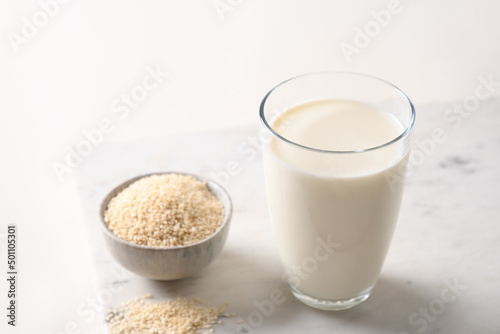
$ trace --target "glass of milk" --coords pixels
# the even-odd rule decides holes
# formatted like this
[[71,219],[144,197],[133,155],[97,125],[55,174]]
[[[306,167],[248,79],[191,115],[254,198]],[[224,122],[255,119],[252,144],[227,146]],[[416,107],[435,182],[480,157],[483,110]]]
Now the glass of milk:
[[316,308],[331,310],[348,309],[367,299],[375,285],[389,248],[399,213],[409,152],[410,140],[415,117],[414,105],[401,90],[385,81],[361,74],[342,72],[325,72],[308,74],[290,79],[273,88],[265,97],[260,108],[262,127],[265,174],[269,212],[280,257],[284,267],[284,277],[294,295],[301,301]]

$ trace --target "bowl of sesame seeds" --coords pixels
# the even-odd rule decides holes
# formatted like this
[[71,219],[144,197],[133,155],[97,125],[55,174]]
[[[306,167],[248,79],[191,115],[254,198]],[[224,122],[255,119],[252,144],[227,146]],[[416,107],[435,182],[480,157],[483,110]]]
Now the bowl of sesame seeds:
[[101,224],[108,250],[116,261],[130,271],[144,277],[156,280],[174,280],[194,275],[210,264],[221,251],[227,238],[232,212],[232,202],[224,188],[214,182],[192,174],[171,172],[148,174],[132,178],[116,187],[106,196],[101,205],[100,215]]

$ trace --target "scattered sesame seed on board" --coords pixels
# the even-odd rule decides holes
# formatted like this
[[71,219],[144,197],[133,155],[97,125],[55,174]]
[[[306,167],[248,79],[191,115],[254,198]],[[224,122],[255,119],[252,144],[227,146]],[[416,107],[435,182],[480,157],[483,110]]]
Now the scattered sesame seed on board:
[[110,231],[124,240],[141,245],[157,247],[171,247],[187,245],[203,240],[213,234],[222,223],[224,218],[224,209],[223,205],[210,190],[205,182],[200,181],[189,175],[171,174],[158,174],[142,178],[134,182],[111,199],[105,213],[105,221]]
[[[144,298],[137,300],[132,300],[126,303],[124,309],[119,309],[111,310],[105,319],[109,324],[109,334],[139,334],[144,333],[167,334],[191,334],[198,333],[202,329],[213,331],[212,325],[220,322],[219,317],[224,313],[226,305],[219,307],[211,307],[205,302],[196,298],[189,300],[181,298],[159,302],[146,301]],[[148,298],[152,298],[149,294]]]

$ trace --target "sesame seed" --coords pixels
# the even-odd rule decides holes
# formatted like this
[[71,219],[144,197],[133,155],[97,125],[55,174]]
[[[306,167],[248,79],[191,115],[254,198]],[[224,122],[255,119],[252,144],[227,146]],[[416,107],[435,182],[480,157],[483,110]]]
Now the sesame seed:
[[187,245],[200,241],[212,235],[223,222],[224,214],[223,204],[212,193],[205,182],[199,181],[192,176],[175,174],[161,174],[141,178],[127,187],[110,200],[105,215],[105,221],[110,231],[122,239],[141,245],[157,247],[171,247]]
[[225,305],[219,308],[211,307],[205,302],[199,299],[195,299],[187,300],[183,298],[177,298],[177,300],[171,300],[159,302],[152,302],[142,299],[128,301],[124,309],[116,309],[111,311],[106,318],[109,324],[109,334],[155,333],[160,334],[174,333],[179,334],[190,334],[197,333],[202,329],[207,329],[213,333],[212,325],[218,323],[218,317],[225,311]]

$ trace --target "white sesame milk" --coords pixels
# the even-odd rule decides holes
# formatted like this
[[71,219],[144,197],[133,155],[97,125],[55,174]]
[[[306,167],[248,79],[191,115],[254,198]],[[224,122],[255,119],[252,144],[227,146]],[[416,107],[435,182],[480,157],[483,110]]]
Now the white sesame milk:
[[326,300],[342,300],[354,297],[374,286],[388,250],[398,216],[403,189],[403,182],[389,183],[386,177],[399,174],[407,159],[407,152],[403,153],[401,143],[396,143],[364,153],[345,153],[319,152],[307,148],[331,151],[356,151],[383,145],[398,137],[404,130],[402,124],[391,114],[364,103],[345,100],[317,100],[297,105],[283,112],[270,123],[273,130],[289,141],[308,147],[302,148],[272,136],[264,152],[266,181],[269,209],[279,253],[286,271],[288,282],[293,288],[310,297]]

